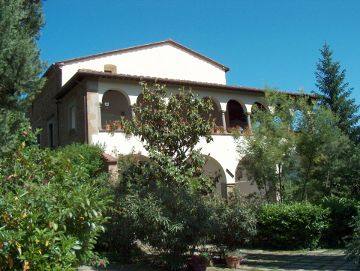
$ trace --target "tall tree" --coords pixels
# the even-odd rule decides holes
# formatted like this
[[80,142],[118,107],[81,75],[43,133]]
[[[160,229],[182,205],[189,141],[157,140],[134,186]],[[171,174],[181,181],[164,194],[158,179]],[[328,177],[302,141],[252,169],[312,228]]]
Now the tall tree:
[[311,102],[306,98],[299,97],[295,99],[287,96],[269,92],[264,99],[272,112],[256,111],[253,116],[254,123],[252,136],[245,137],[246,144],[240,144],[239,149],[246,159],[244,165],[249,178],[255,182],[266,194],[268,200],[272,200],[276,191],[277,198],[281,201],[308,200],[312,202],[318,202],[325,196],[355,196],[358,190],[359,168],[358,158],[359,152],[355,145],[337,126],[338,118],[327,108]]
[[338,116],[339,119],[338,124],[339,128],[347,134],[353,141],[358,142],[360,141],[360,129],[359,125],[360,115],[357,114],[360,106],[355,104],[355,99],[350,98],[351,91],[353,90],[345,80],[345,69],[341,69],[340,63],[333,60],[332,56],[333,54],[328,44],[325,43],[321,50],[321,57],[317,64],[317,69],[315,73],[316,77],[316,85],[318,89],[319,100],[321,104],[327,107]]
[[28,103],[40,89],[43,81],[39,76],[43,69],[43,65],[39,58],[39,50],[36,43],[39,36],[39,31],[43,23],[42,10],[42,4],[40,0],[14,0],[10,1],[4,0],[0,0],[0,96],[0,109],[25,110]]
[[0,0],[0,124],[0,156],[16,147],[13,143],[16,142],[16,131],[29,124],[25,116],[25,112],[29,103],[35,95],[41,88],[43,81],[39,76],[42,71],[43,65],[39,58],[39,50],[36,43],[39,36],[39,31],[43,22],[41,0]]

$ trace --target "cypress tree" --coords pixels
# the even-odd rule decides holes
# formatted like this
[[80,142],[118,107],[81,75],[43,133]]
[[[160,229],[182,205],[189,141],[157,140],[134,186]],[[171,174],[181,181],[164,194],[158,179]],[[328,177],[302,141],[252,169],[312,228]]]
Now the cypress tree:
[[39,50],[37,47],[37,41],[40,29],[43,23],[42,8],[42,4],[40,0],[0,0],[0,109],[5,110],[20,110],[25,111],[28,104],[34,96],[41,88],[43,80],[39,77],[43,70],[43,65],[39,58]]
[[360,106],[355,104],[355,99],[350,98],[351,91],[353,90],[345,80],[345,69],[341,69],[340,63],[333,60],[332,56],[333,54],[328,44],[325,43],[320,51],[321,57],[317,64],[317,69],[315,73],[316,77],[316,86],[318,89],[319,102],[330,109],[334,113],[339,117],[338,125],[341,130],[350,137],[353,141],[358,142],[360,141],[360,130],[359,123],[360,117],[357,113]]

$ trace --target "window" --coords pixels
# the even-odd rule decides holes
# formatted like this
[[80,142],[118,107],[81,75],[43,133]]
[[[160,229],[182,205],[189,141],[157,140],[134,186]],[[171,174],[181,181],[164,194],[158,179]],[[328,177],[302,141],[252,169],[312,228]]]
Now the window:
[[117,73],[117,67],[114,65],[110,64],[106,64],[105,66],[104,64],[104,72],[116,74],[114,73]]
[[[40,146],[41,142],[41,134],[39,133],[38,132],[36,136],[37,142]],[[37,130],[40,130],[40,127],[38,127]]]
[[71,105],[69,109],[69,129],[71,130],[75,130],[76,128],[76,109],[75,105]]
[[49,124],[48,122],[48,144],[50,148],[54,148],[55,147],[54,140],[54,125],[51,121]]

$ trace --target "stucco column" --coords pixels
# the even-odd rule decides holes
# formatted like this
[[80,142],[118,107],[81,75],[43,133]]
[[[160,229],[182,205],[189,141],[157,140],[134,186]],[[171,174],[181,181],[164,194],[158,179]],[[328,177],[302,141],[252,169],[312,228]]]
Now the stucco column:
[[226,120],[225,115],[226,111],[222,110],[221,109],[222,116],[222,120],[223,126],[225,133],[227,131]]
[[131,116],[133,120],[135,118],[134,105],[132,105],[130,106],[131,110]]
[[251,118],[251,112],[246,112],[248,127],[248,128],[251,132],[252,129]]

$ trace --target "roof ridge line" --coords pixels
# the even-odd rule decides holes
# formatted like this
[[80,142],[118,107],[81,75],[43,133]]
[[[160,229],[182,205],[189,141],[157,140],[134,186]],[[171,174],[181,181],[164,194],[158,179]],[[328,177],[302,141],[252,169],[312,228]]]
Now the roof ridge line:
[[158,42],[148,43],[142,45],[138,45],[109,51],[103,52],[81,57],[72,58],[56,62],[55,61],[55,65],[63,65],[69,63],[95,58],[103,56],[111,55],[112,54],[136,50],[159,45],[168,43],[173,45],[190,53],[216,66],[221,68],[222,69],[226,72],[230,70],[228,67],[212,59],[193,50],[169,38],[170,39],[163,40]]

